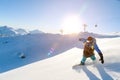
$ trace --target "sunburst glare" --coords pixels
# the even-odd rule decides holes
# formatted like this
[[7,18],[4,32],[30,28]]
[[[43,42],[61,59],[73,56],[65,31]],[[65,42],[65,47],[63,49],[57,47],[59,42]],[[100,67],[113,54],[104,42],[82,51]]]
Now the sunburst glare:
[[82,23],[80,16],[77,14],[70,14],[65,16],[64,15],[62,22],[62,28],[64,32],[64,34],[66,34],[77,33],[81,31],[81,27]]

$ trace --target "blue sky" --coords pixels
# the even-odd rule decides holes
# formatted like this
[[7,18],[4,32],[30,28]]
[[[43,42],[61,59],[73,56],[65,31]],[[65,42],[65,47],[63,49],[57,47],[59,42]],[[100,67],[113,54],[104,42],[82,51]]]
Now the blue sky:
[[[83,31],[83,24],[87,24],[88,26],[86,29],[87,31],[92,32],[102,33],[111,32],[120,32],[120,0],[0,0],[0,25],[5,25],[17,28],[23,28],[28,30],[37,29],[38,29],[45,32],[58,33],[60,29],[66,30],[68,29],[69,31],[76,28],[77,30],[80,29],[80,31]],[[95,24],[99,25],[97,26],[99,27],[94,27]],[[62,27],[66,27],[67,25],[67,29]],[[79,24],[76,22],[80,22],[80,24]],[[73,17],[70,16],[75,16]],[[74,23],[71,22],[73,21]],[[76,25],[77,24],[79,25]],[[75,30],[74,31],[75,33]]]

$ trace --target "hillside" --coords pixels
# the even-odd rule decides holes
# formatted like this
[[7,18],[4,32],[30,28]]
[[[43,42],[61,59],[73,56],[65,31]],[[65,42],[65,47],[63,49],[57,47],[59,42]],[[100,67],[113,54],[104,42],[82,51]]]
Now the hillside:
[[[85,80],[91,79],[92,80],[120,80],[120,67],[119,69],[120,63],[119,57],[120,55],[117,53],[119,53],[119,49],[120,45],[116,44],[120,41],[120,38],[114,38],[110,39],[106,38],[108,39],[104,39],[104,42],[102,41],[103,39],[98,40],[100,46],[104,54],[105,58],[105,64],[102,65],[101,63],[97,62],[97,65],[95,66],[92,65],[79,68],[72,68],[72,66],[78,63],[79,63],[80,60],[82,55],[82,49],[77,48],[75,47],[60,54],[56,56],[46,59],[30,64],[23,67],[21,67],[17,69],[9,71],[0,75],[0,79],[3,80],[21,80],[25,79],[34,80],[76,80],[80,79]],[[117,46],[113,48],[113,47],[109,45]],[[88,59],[89,62],[92,60]],[[104,46],[104,47],[102,46],[103,44]],[[110,44],[108,43],[111,42]],[[98,57],[97,54],[96,56]]]

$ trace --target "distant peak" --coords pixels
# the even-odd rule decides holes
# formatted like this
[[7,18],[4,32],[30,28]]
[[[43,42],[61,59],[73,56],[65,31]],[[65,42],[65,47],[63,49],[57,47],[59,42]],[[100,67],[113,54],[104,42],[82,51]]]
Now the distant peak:
[[29,32],[32,34],[36,34],[45,33],[41,31],[36,29],[37,30],[33,30]]

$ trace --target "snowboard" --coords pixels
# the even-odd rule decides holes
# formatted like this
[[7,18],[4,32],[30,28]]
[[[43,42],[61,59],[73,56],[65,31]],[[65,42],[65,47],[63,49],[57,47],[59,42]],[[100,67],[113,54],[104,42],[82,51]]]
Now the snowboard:
[[94,67],[98,64],[97,60],[96,62],[88,62],[90,61],[87,62],[83,65],[79,64],[81,63],[73,65],[72,68],[73,69],[77,69],[88,66],[93,66]]

